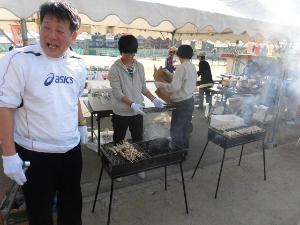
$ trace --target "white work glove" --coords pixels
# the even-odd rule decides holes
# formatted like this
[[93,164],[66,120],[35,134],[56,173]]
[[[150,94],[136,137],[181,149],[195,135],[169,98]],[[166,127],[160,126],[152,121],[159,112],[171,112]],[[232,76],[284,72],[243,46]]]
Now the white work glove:
[[3,162],[4,174],[8,176],[9,178],[13,180],[19,185],[23,185],[27,180],[25,174],[23,170],[23,162],[21,158],[19,156],[17,152],[15,155],[9,156],[2,156]]
[[164,103],[157,98],[154,98],[153,101],[152,101],[155,106],[155,107],[160,108],[160,109],[164,107]]
[[154,82],[154,83],[157,89],[158,88],[163,88],[165,84],[162,82]]
[[80,138],[81,144],[87,144],[88,140],[88,135],[87,126],[78,126],[78,129],[80,134]]
[[137,103],[135,103],[135,102],[131,104],[131,108],[132,108],[134,112],[142,115],[146,115],[145,114],[143,110],[143,106],[141,104]]

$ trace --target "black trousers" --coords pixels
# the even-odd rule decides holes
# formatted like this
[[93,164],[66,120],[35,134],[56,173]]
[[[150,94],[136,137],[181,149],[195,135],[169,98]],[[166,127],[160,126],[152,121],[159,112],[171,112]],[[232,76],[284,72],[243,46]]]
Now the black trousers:
[[202,108],[203,108],[204,94],[205,92],[206,103],[209,103],[209,108],[211,108],[212,104],[212,98],[211,91],[208,89],[212,87],[205,87],[203,88],[199,88],[199,107]]
[[28,150],[16,144],[17,151],[22,160],[30,161],[30,166],[26,172],[27,182],[22,186],[26,203],[29,225],[53,225],[53,216],[52,212],[54,196],[57,195],[57,212],[58,216],[57,221],[57,225],[81,225],[82,197],[80,182],[81,178],[82,164],[82,157],[80,144],[71,150],[65,153],[41,153]]
[[143,119],[142,115],[126,116],[122,116],[114,114],[113,113],[112,119],[113,131],[114,129],[113,139],[114,143],[119,143],[125,139],[127,129],[129,128],[133,142],[138,142],[143,140]]

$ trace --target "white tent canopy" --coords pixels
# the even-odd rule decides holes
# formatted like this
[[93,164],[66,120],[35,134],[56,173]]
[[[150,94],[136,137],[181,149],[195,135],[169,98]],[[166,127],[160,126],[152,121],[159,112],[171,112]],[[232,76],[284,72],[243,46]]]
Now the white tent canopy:
[[[138,35],[167,38],[193,39],[228,40],[241,40],[245,41],[249,40],[274,39],[291,39],[300,28],[288,26],[290,24],[282,14],[286,12],[289,18],[298,19],[298,13],[292,14],[291,8],[281,7],[281,16],[275,10],[271,10],[266,3],[272,0],[212,0],[208,1],[198,0],[187,0],[178,2],[165,0],[157,1],[158,3],[149,2],[134,0],[69,0],[75,8],[76,7],[81,14],[83,27],[83,31],[92,33],[97,31],[117,33],[122,32],[128,32]],[[15,20],[19,18],[27,19],[34,15],[34,14],[45,0],[0,0],[0,21]],[[300,4],[298,0],[286,0],[284,4],[290,4],[295,11],[300,13]],[[164,2],[167,4],[175,3],[178,7],[160,4]],[[189,5],[198,9],[183,8]]]

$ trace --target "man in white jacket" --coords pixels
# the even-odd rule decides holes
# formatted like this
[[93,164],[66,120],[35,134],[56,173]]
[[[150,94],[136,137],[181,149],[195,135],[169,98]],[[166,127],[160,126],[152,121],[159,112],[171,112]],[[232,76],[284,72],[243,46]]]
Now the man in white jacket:
[[[83,91],[86,78],[86,68],[83,62],[76,54],[69,50],[70,45],[76,38],[80,23],[80,19],[76,10],[67,3],[63,2],[48,2],[40,6],[40,43],[33,45],[13,50],[0,59],[0,138],[2,142],[3,156],[2,154],[4,173],[22,186],[25,198],[27,213],[30,225],[52,225],[52,210],[54,198],[57,194],[58,225],[81,225],[82,196],[80,184],[82,165],[80,141],[84,144],[87,140],[87,131],[81,109],[79,99]],[[30,161],[31,164],[25,175],[22,168],[23,161]]]

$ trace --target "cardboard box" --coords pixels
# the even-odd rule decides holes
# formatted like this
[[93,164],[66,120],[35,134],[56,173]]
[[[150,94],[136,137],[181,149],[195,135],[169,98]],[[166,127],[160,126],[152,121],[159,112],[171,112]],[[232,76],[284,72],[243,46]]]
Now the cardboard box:
[[158,97],[168,104],[172,104],[173,103],[170,96],[170,92],[169,94],[165,89],[161,88],[160,88],[155,91],[155,92]]
[[[158,70],[155,66],[154,68],[154,72],[153,76],[155,81],[170,83],[172,80],[172,75],[163,70],[160,66]],[[158,88],[155,92],[157,96],[167,103],[168,104],[172,104],[171,96],[172,95],[163,88]]]

